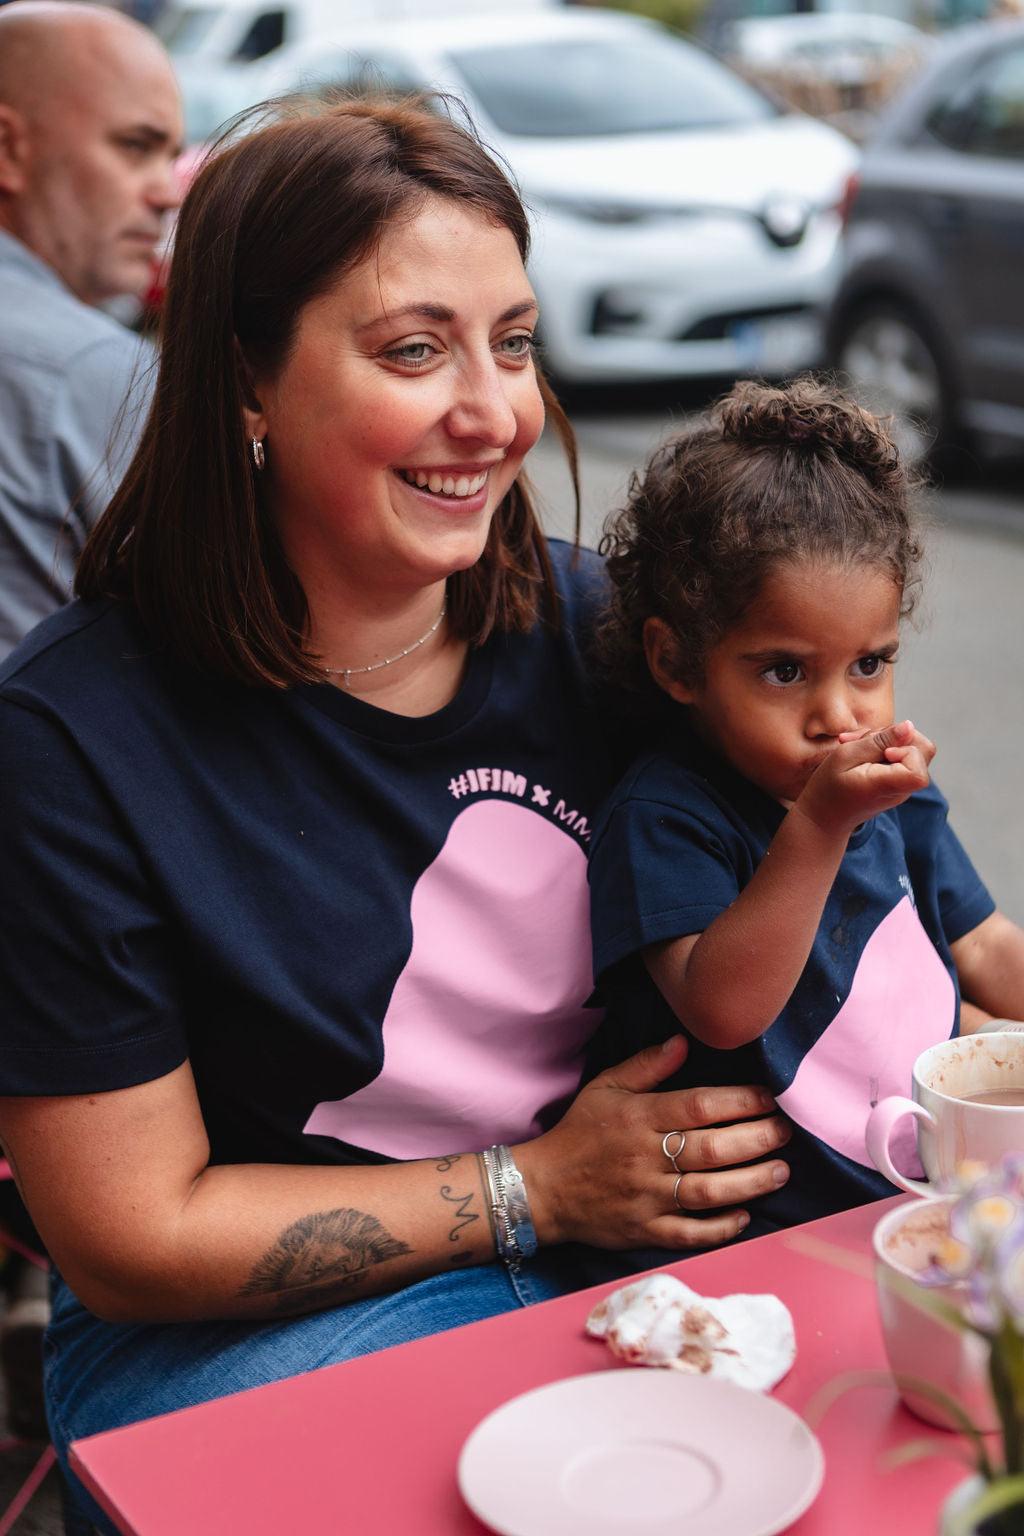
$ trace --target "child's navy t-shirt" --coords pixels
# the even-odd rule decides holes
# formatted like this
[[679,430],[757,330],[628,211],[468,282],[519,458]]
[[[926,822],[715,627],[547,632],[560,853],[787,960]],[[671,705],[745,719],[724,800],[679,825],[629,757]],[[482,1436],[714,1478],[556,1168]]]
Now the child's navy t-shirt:
[[[949,945],[987,918],[995,906],[947,822],[947,802],[933,785],[856,829],[829,897],[810,957],[788,1005],[760,1039],[730,1051],[712,1049],[693,1037],[682,1077],[669,1086],[751,1083],[765,1084],[794,1125],[793,1139],[784,1151],[793,1173],[781,1191],[751,1203],[752,1233],[811,1219],[894,1191],[867,1156],[864,1131],[871,1106],[886,1094],[910,1094],[912,1063],[922,1050],[957,1031],[959,994]],[[589,856],[595,972],[607,1016],[591,1061],[595,1070],[678,1030],[679,1023],[650,978],[640,952],[649,944],[703,931],[747,885],[786,813],[783,807],[686,733],[671,749],[643,757],[618,786],[596,825]],[[898,1167],[916,1168],[911,1126],[905,1147],[893,1149]]]

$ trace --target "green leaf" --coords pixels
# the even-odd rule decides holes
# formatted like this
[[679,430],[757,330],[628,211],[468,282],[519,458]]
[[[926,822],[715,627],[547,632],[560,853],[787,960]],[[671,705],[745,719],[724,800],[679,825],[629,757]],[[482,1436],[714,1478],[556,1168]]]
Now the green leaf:
[[[817,1430],[828,1409],[842,1396],[854,1388],[868,1386],[904,1387],[932,1399],[944,1409],[952,1421],[971,1442],[973,1450],[963,1449],[963,1460],[988,1479],[995,1475],[984,1438],[957,1401],[932,1384],[917,1378],[895,1375],[887,1370],[864,1370],[841,1373],[818,1389],[803,1410],[803,1418],[812,1430]],[[918,1440],[914,1445],[930,1444],[937,1454],[949,1456],[950,1446],[946,1441],[923,1442]],[[890,1465],[898,1465],[899,1453],[898,1449],[883,1459]]]
[[1001,1478],[988,1484],[981,1494],[951,1520],[949,1528],[949,1536],[970,1536],[981,1522],[1006,1510],[1024,1504],[1024,1475],[1007,1478]]
[[816,1430],[831,1405],[853,1388],[864,1386],[893,1386],[893,1375],[887,1370],[876,1369],[844,1372],[826,1382],[816,1391],[803,1411],[803,1418],[812,1430]]
[[[881,1460],[884,1470],[889,1471],[911,1462],[933,1456],[949,1458],[952,1449],[946,1440],[923,1437],[913,1441],[906,1442],[885,1453]],[[977,1466],[975,1460],[965,1446],[958,1446],[953,1453],[973,1470],[985,1475],[983,1469]]]

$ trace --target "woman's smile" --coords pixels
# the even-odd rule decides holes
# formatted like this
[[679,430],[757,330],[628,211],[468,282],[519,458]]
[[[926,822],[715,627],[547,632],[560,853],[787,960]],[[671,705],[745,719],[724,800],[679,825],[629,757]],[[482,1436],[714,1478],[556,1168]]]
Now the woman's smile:
[[465,499],[477,495],[487,485],[489,470],[473,471],[442,469],[402,470],[398,472],[407,483],[418,489],[428,491],[432,495],[458,499]]

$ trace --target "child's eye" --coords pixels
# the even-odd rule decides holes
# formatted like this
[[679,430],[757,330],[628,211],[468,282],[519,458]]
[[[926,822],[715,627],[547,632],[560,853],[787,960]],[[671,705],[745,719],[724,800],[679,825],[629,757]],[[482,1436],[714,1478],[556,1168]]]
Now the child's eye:
[[801,673],[801,669],[798,663],[791,661],[779,661],[766,668],[762,674],[769,683],[778,686],[786,686],[799,680]]
[[867,678],[873,678],[879,676],[885,669],[891,659],[878,655],[869,655],[859,659],[855,664],[855,669],[860,677]]

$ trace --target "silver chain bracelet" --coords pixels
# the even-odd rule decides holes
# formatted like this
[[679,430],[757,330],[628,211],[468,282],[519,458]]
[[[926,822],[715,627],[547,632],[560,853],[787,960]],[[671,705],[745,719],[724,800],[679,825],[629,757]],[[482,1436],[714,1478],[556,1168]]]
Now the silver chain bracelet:
[[521,1261],[535,1255],[538,1245],[531,1217],[524,1181],[507,1146],[494,1146],[480,1153],[487,1180],[498,1255],[510,1269],[516,1269]]

